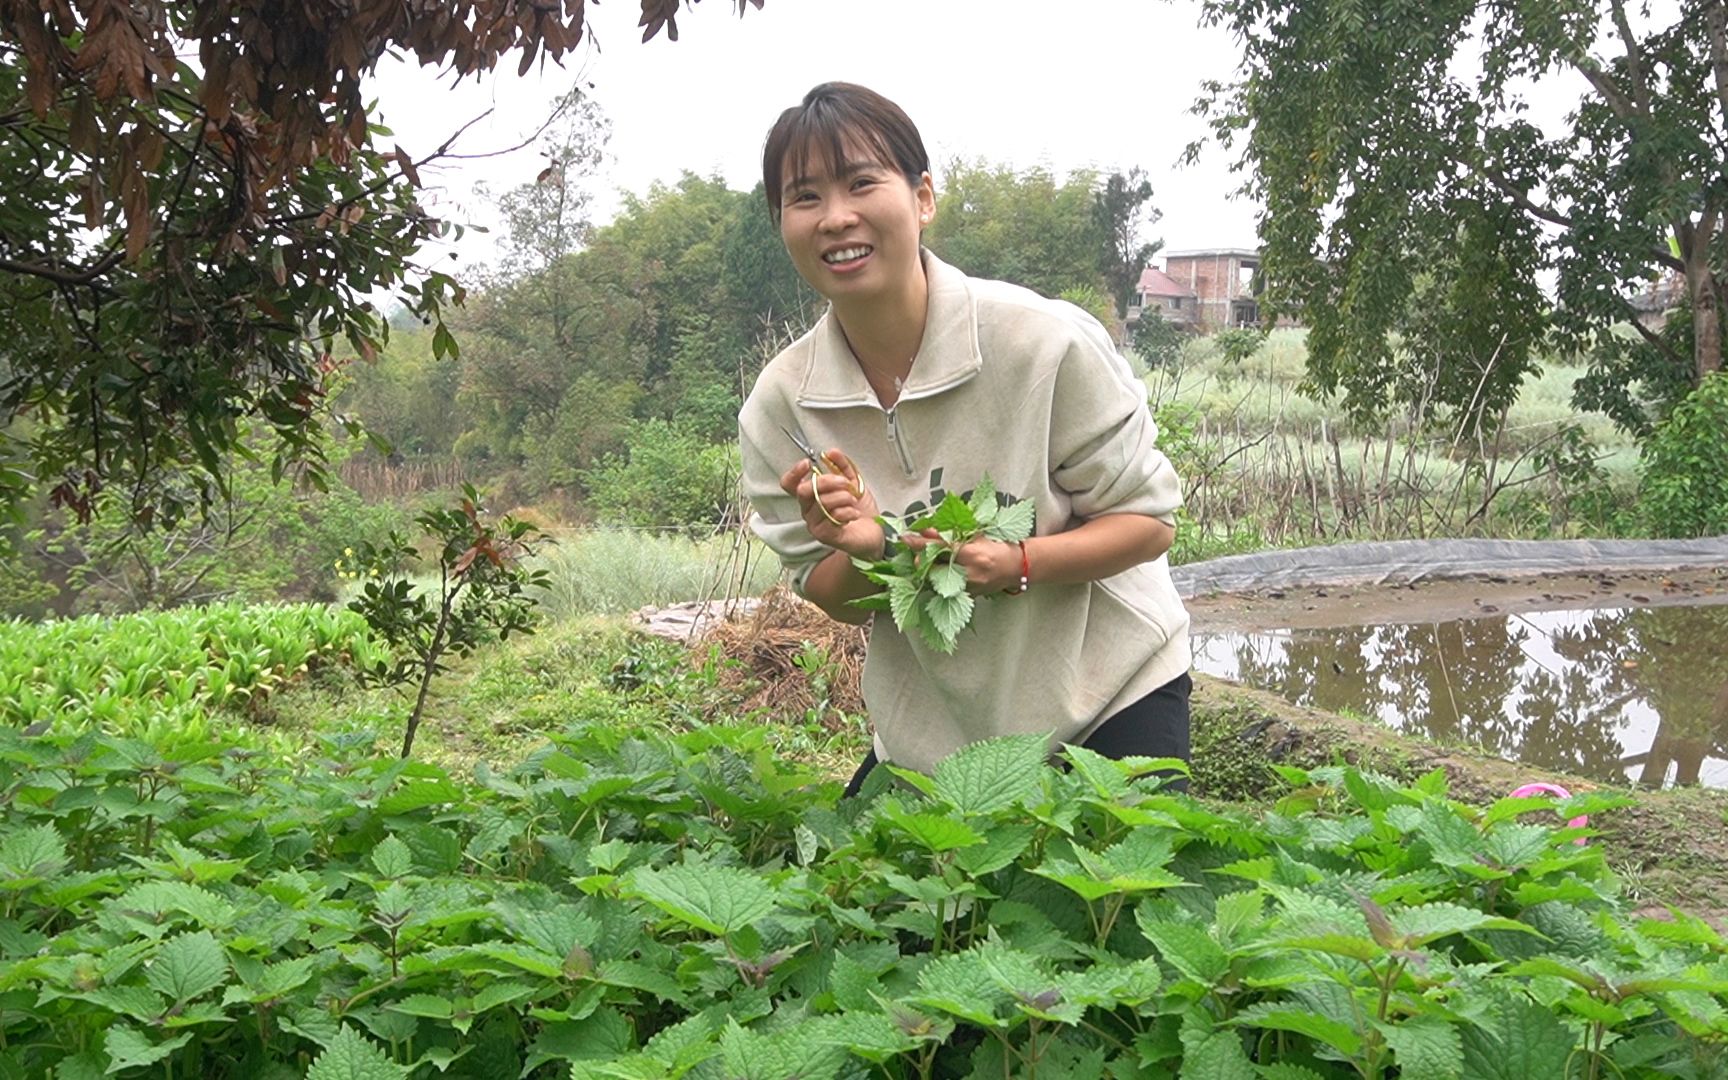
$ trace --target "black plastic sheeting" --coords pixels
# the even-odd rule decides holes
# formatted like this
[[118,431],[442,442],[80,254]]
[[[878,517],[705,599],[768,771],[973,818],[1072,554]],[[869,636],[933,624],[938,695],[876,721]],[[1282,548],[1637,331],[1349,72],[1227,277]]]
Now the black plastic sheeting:
[[1421,581],[1489,577],[1504,578],[1615,571],[1654,571],[1728,566],[1728,536],[1693,540],[1601,540],[1533,541],[1472,539],[1385,541],[1269,551],[1248,555],[1231,556],[1171,568],[1171,574],[1182,596],[1322,585],[1403,585]]

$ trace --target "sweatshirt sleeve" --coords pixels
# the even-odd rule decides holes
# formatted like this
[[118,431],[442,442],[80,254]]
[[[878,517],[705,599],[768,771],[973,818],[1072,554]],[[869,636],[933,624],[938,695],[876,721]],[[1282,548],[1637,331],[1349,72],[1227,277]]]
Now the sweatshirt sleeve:
[[765,453],[757,437],[762,429],[763,417],[747,403],[740,417],[740,445],[743,492],[751,507],[750,528],[779,557],[783,567],[789,574],[792,587],[799,596],[805,596],[805,582],[810,572],[831,550],[810,534],[803,520],[797,499],[780,488],[780,476],[784,469]]
[[1168,459],[1155,445],[1157,431],[1147,401],[1146,390],[1095,319],[1075,311],[1072,337],[1055,378],[1050,433],[1050,458],[1054,483],[1071,495],[1073,512],[1084,519],[1112,513],[1132,513],[1151,516],[1174,526],[1174,512],[1182,503],[1181,483]]

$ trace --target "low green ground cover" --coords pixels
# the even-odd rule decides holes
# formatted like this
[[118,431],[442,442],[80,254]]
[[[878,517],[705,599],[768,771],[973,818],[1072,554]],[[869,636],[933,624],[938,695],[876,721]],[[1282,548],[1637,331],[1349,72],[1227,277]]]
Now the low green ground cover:
[[1451,799],[1438,771],[1403,784],[1351,768],[1282,769],[1269,808],[1230,807],[1168,792],[1146,762],[1120,765],[1079,750],[1052,769],[1035,738],[981,743],[924,776],[840,805],[832,774],[793,761],[774,725],[713,719],[727,707],[714,668],[589,624],[481,654],[448,705],[542,699],[544,733],[521,732],[515,767],[394,761],[379,734],[331,713],[289,753],[209,730],[152,729],[147,739],[90,728],[0,735],[0,1076],[62,1076],[811,1078],[916,1077],[1434,1077],[1721,1076],[1728,1029],[1728,943],[1695,918],[1637,918],[1601,852],[1552,822],[1626,801],[1607,795],[1469,806]]
[[274,690],[318,664],[369,662],[377,652],[363,621],[355,614],[323,605],[244,605],[231,603],[114,617],[89,616],[49,622],[0,621],[0,725],[22,728],[51,723],[62,729],[92,727],[116,733],[154,724],[181,735],[189,725],[204,725],[210,712],[265,698]]

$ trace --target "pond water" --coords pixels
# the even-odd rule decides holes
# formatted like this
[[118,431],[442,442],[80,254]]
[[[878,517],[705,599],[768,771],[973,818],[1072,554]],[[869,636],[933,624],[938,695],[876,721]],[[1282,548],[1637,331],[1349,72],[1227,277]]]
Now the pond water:
[[1452,621],[1194,635],[1195,670],[1278,693],[1293,703],[1380,721],[1410,735],[1445,743],[1470,745],[1500,757],[1614,783],[1663,787],[1686,783],[1728,788],[1728,605],[1532,612]]

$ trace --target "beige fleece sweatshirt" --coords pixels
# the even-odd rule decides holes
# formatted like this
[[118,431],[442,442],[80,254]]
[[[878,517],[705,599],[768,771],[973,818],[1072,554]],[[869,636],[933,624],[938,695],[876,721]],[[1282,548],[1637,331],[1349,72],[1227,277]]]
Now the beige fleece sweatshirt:
[[[1145,390],[1096,320],[1076,307],[1006,283],[972,278],[924,252],[930,289],[926,331],[899,401],[886,411],[864,377],[831,312],[766,366],[740,414],[744,486],[753,509],[752,528],[780,557],[796,589],[829,550],[808,534],[795,499],[779,489],[779,477],[800,455],[780,428],[801,429],[818,451],[838,446],[857,462],[882,511],[911,518],[953,491],[966,494],[988,473],[999,492],[1035,502],[1037,536],[1058,533],[1104,513],[1138,513],[1170,521],[1182,498],[1179,480],[1156,442]],[[881,759],[924,772],[967,743],[998,735],[1041,732],[1057,743],[1078,743],[1109,716],[1189,669],[1188,617],[1162,558],[1103,580],[1077,585],[1038,585],[1017,597],[981,600],[953,655],[935,652],[879,614],[872,625],[862,688]]]

